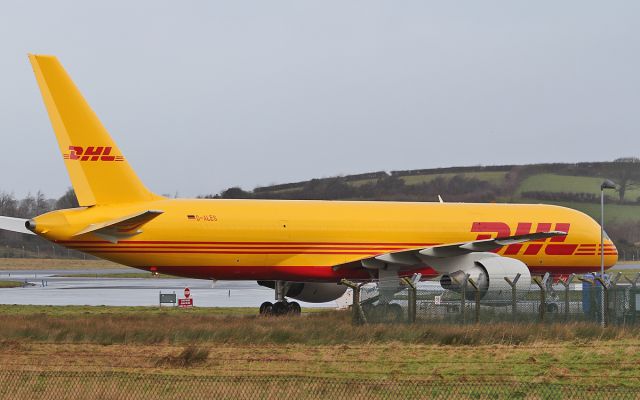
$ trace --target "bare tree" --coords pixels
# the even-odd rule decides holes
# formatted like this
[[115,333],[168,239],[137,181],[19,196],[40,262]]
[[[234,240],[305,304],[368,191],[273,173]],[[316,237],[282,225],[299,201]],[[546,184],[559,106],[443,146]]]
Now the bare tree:
[[56,202],[55,207],[57,209],[66,209],[79,207],[79,204],[73,188],[68,188],[64,195],[59,198]]
[[610,174],[609,178],[613,179],[618,186],[617,192],[619,197],[619,202],[623,204],[627,191],[640,187],[640,159],[635,157],[628,157],[626,158],[620,158],[615,160],[608,172]]

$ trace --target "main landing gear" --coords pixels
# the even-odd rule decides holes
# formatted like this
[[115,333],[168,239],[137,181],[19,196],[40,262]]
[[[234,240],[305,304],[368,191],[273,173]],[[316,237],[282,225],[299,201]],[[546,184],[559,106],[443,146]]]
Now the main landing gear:
[[301,313],[301,309],[300,305],[296,302],[279,301],[274,303],[268,302],[264,302],[260,307],[259,315],[273,315],[277,316],[284,315],[298,315]]
[[301,312],[301,308],[298,302],[288,302],[284,295],[286,291],[286,282],[280,281],[275,281],[275,303],[267,302],[262,303],[259,310],[259,315],[273,315],[277,316],[286,315],[299,315]]

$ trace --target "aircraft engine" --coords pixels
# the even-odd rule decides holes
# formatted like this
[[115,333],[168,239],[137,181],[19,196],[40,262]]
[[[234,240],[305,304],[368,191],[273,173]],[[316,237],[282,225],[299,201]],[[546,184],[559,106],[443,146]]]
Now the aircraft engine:
[[[530,271],[526,265],[518,260],[489,253],[475,253],[461,258],[461,263],[456,265],[461,269],[449,274],[443,275],[440,280],[441,286],[445,289],[460,293],[462,292],[459,282],[463,282],[465,274],[469,274],[472,279],[479,285],[481,300],[511,300],[511,286],[503,279],[506,277],[513,281],[518,273],[521,274],[516,286],[520,294],[529,290],[531,281]],[[475,295],[473,288],[469,283],[464,296],[469,300],[475,300]]]
[[[316,283],[288,282],[289,286],[285,296],[291,298],[301,301],[312,303],[321,303],[335,300],[341,297],[346,291],[346,286],[333,283]],[[265,287],[275,288],[275,283],[272,281],[258,281],[258,284]]]

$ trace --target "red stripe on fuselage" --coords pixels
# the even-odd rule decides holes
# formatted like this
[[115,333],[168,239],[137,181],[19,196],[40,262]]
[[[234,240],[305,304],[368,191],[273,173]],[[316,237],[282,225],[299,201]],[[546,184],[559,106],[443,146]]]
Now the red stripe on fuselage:
[[[306,245],[329,246],[337,245],[352,246],[393,246],[412,247],[433,246],[441,244],[439,243],[412,243],[390,242],[385,243],[381,242],[374,242],[370,243],[364,242],[281,242],[231,242],[215,241],[211,242],[207,241],[120,241],[117,243],[126,245],[131,244],[190,244],[213,245]],[[57,243],[64,244],[113,244],[108,241],[87,241],[77,240],[75,241],[56,241]]]

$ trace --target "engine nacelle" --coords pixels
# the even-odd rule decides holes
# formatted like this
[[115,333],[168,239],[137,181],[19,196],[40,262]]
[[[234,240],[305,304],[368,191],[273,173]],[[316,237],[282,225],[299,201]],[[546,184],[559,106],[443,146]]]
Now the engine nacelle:
[[[458,293],[463,292],[460,283],[464,282],[465,274],[469,274],[472,279],[477,283],[482,300],[511,300],[511,285],[503,278],[508,277],[512,282],[519,273],[520,277],[515,287],[519,293],[523,293],[529,289],[531,281],[531,276],[528,267],[520,261],[512,258],[502,257],[493,253],[472,253],[467,255],[458,257],[452,257],[447,263],[454,262],[449,267],[455,265],[459,270],[442,276],[440,282],[444,289],[451,290]],[[475,296],[473,287],[468,285],[464,296],[469,300],[473,300]]]
[[[329,302],[338,299],[346,292],[347,288],[346,286],[333,283],[316,283],[288,282],[288,289],[284,296],[301,301],[312,303],[320,303]],[[258,281],[258,284],[262,286],[275,289],[275,281]]]

